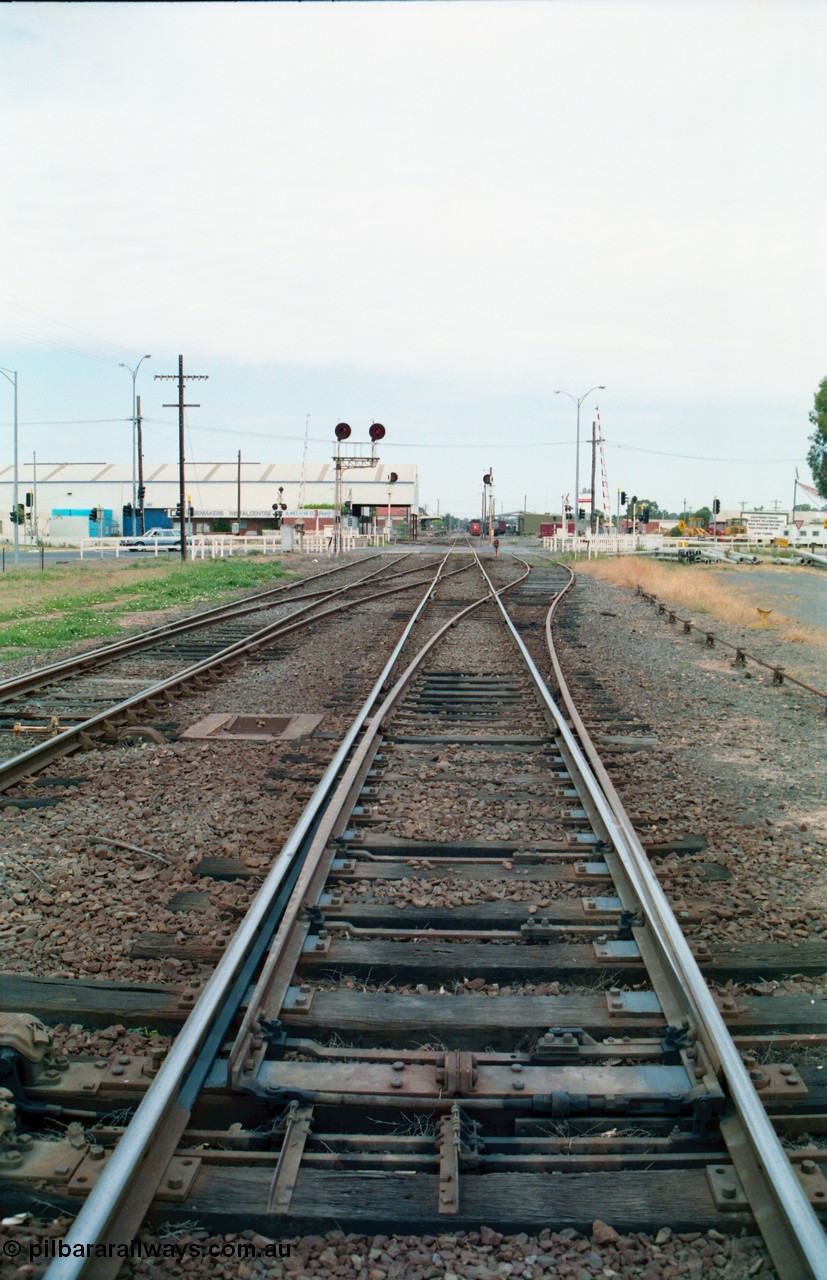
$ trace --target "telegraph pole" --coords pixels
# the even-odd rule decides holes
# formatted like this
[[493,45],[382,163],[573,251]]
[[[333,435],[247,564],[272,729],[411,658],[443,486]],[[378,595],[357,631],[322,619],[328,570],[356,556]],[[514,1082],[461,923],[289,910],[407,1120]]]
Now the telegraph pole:
[[[138,474],[137,500],[140,513],[138,527],[140,535],[145,532],[144,506],[145,502],[145,489],[143,475],[142,426],[141,399],[139,394],[136,399],[137,458]],[[133,506],[133,533],[134,529],[135,510]]]
[[595,488],[597,436],[596,423],[593,419],[592,428],[592,445],[591,468],[591,500],[590,523],[590,531],[594,537],[596,524],[595,517]]
[[163,407],[178,408],[179,416],[179,495],[180,517],[180,545],[182,562],[187,560],[186,523],[186,507],[184,411],[186,407],[201,407],[197,404],[184,402],[184,385],[187,380],[208,380],[208,375],[183,375],[183,356],[179,354],[178,375],[155,375],[155,380],[178,380],[178,403],[164,404]]

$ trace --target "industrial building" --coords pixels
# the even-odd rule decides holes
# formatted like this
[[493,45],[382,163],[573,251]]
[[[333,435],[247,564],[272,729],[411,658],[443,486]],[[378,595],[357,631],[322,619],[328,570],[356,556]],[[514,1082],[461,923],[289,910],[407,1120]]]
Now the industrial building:
[[[274,504],[287,506],[282,516],[287,523],[302,519],[310,530],[332,520],[336,496],[335,463],[306,465],[304,476],[299,464],[245,462],[187,462],[186,493],[195,532],[227,531],[236,523],[249,532],[274,526]],[[133,474],[129,463],[37,462],[20,463],[18,481],[18,503],[23,506],[25,520],[20,540],[34,536],[55,545],[76,543],[81,537],[133,532],[128,512],[133,500]],[[381,527],[389,516],[395,525],[415,523],[419,510],[418,472],[415,464],[377,462],[351,468],[343,457],[341,500],[354,521],[373,519]],[[179,498],[178,463],[143,463],[145,525],[171,523]],[[13,470],[9,464],[0,467],[0,538],[12,538]],[[96,508],[102,517],[93,528],[88,516]]]

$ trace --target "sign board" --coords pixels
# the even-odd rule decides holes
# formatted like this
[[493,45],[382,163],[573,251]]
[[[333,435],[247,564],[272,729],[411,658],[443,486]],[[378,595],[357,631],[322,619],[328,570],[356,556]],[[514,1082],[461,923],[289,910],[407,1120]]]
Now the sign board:
[[745,512],[744,517],[746,525],[748,541],[760,538],[773,538],[782,536],[789,520],[786,512]]

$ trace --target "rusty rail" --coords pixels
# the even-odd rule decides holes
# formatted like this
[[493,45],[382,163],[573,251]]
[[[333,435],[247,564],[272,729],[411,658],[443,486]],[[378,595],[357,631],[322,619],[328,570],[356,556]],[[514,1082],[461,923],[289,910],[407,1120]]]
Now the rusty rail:
[[657,608],[660,615],[667,615],[670,624],[682,623],[684,634],[691,634],[693,630],[702,630],[705,636],[706,647],[713,648],[716,643],[735,653],[734,665],[744,667],[747,660],[772,672],[774,685],[781,685],[786,681],[824,700],[827,715],[827,693],[786,672],[785,668],[779,664],[774,664],[747,652],[745,648],[725,640],[707,628],[701,627],[692,619],[681,617],[677,611],[651,593],[647,592],[638,584],[635,594]]

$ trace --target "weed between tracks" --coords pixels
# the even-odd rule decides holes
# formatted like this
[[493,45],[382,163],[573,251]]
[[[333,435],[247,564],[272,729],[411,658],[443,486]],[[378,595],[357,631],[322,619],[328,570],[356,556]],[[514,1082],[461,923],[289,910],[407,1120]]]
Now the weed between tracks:
[[0,610],[0,651],[0,661],[18,657],[24,649],[40,651],[58,648],[78,641],[120,635],[138,623],[137,615],[199,604],[214,604],[240,590],[263,588],[288,574],[279,562],[226,559],[216,561],[157,563],[153,556],[151,563],[145,559],[127,562],[76,563],[38,573],[31,570],[11,570],[2,577],[3,595]]

